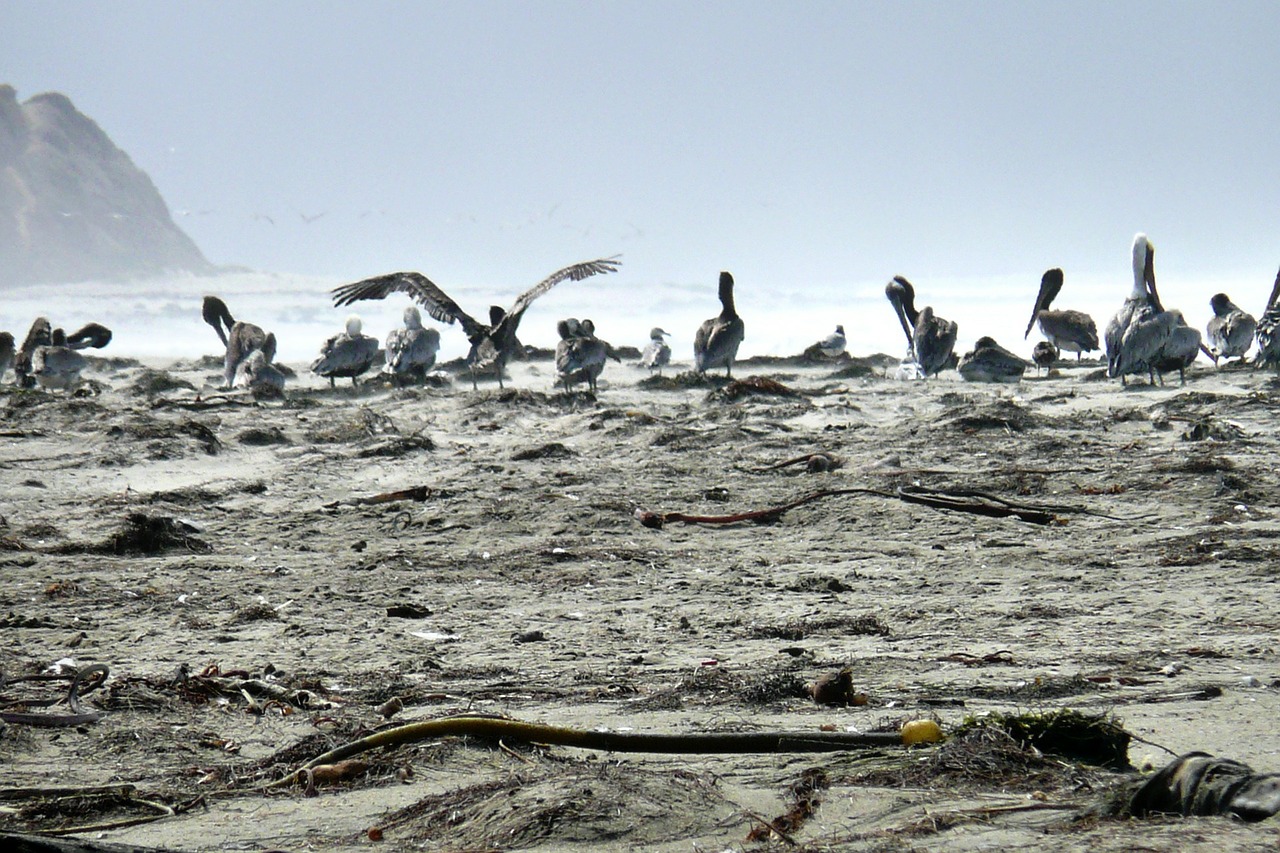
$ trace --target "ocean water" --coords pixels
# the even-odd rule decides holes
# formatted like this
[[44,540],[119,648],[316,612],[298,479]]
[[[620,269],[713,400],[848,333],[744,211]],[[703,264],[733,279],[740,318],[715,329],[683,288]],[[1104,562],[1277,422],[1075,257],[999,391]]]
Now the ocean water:
[[[0,330],[11,330],[19,344],[37,315],[69,330],[93,320],[113,328],[114,340],[105,354],[153,359],[190,358],[221,353],[221,343],[200,317],[202,297],[209,292],[223,297],[234,316],[276,332],[280,361],[308,363],[326,338],[342,329],[345,318],[353,311],[363,318],[365,332],[381,339],[400,322],[409,298],[399,294],[341,309],[333,307],[328,291],[346,280],[261,272],[238,272],[209,277],[175,276],[124,283],[95,282],[9,289],[0,295]],[[746,338],[738,355],[794,355],[843,324],[852,355],[905,352],[905,337],[883,292],[886,279],[835,285],[762,286],[738,279],[737,308],[746,325]],[[693,336],[700,322],[719,313],[714,280],[696,283],[646,283],[627,280],[624,272],[560,285],[534,302],[522,321],[519,334],[523,343],[551,348],[556,342],[555,322],[566,316],[591,317],[600,336],[615,345],[644,346],[653,325],[668,330],[676,362],[691,361]],[[959,323],[958,351],[968,350],[979,336],[988,335],[1026,357],[1040,337],[1037,329],[1023,339],[1040,278],[915,280],[918,306],[933,305],[937,314]],[[1245,310],[1261,313],[1271,281],[1213,281],[1160,284],[1165,305],[1182,309],[1190,325],[1202,330],[1210,316],[1209,297],[1220,289],[1232,294]],[[1111,277],[1069,279],[1055,307],[1082,310],[1092,314],[1101,332],[1132,286],[1124,270]],[[515,290],[462,285],[448,288],[450,295],[475,317],[485,318],[488,304],[510,305]],[[459,326],[435,324],[442,330],[441,360],[465,355],[468,346]]]

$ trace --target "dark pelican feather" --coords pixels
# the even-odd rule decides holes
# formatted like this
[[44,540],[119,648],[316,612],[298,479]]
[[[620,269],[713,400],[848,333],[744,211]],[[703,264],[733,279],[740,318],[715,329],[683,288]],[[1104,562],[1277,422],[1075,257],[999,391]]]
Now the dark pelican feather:
[[1280,374],[1280,272],[1278,272],[1264,311],[1257,321],[1256,336],[1258,351],[1254,360],[1254,366],[1273,365]]

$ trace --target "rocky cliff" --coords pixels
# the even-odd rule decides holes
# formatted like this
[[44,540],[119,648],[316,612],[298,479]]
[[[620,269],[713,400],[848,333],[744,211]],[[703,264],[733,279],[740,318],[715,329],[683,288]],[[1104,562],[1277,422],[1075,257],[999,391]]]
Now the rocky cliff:
[[78,112],[69,99],[58,93],[39,94],[20,104],[13,86],[0,85],[0,287],[28,284],[69,282],[90,279],[122,279],[173,271],[208,272],[213,269],[191,239],[177,227],[151,179],[132,162],[91,119]]

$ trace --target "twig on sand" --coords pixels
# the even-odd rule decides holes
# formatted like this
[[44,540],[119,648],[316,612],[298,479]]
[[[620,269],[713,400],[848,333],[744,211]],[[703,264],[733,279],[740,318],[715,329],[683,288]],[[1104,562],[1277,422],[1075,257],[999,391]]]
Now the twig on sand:
[[450,736],[469,736],[493,740],[507,740],[618,752],[690,754],[730,754],[843,751],[861,747],[880,747],[903,744],[903,736],[897,732],[852,733],[818,731],[676,734],[652,734],[574,729],[478,715],[464,715],[410,723],[381,731],[355,740],[312,759],[290,774],[262,787],[268,789],[289,785],[305,777],[306,771],[319,765],[335,763],[370,750]]
[[434,491],[431,486],[417,486],[409,488],[378,494],[372,496],[335,501],[325,504],[324,508],[331,509],[343,506],[352,506],[373,505],[408,500],[419,502],[425,501]]
[[[0,722],[18,725],[31,725],[41,727],[72,727],[98,722],[104,715],[95,711],[85,711],[79,703],[82,682],[88,685],[82,690],[86,693],[102,685],[108,677],[109,669],[105,664],[95,664],[78,669],[73,675],[59,677],[70,677],[71,681],[65,701],[72,713],[48,714],[25,712],[0,712]],[[24,701],[25,706],[47,705],[59,700],[44,702]],[[89,676],[99,676],[96,680],[88,681]],[[33,676],[23,680],[33,680]]]
[[897,499],[934,508],[967,512],[992,517],[1014,517],[1030,523],[1047,524],[1057,522],[1059,513],[1086,514],[1116,520],[1121,519],[1095,512],[1083,507],[1033,505],[1011,501],[983,491],[967,489],[927,489],[916,486],[903,486],[893,492],[864,488],[821,490],[780,506],[723,516],[700,516],[677,512],[657,513],[637,508],[634,515],[643,526],[659,529],[669,522],[682,522],[688,524],[729,524],[747,521],[766,523],[777,521],[787,511],[823,498],[846,495],[860,494]]

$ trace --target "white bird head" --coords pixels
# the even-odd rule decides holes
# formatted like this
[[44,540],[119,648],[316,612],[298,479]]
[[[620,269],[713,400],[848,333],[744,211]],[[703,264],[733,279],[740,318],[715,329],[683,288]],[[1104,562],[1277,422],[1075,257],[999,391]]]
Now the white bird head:
[[410,306],[405,309],[403,316],[404,325],[409,329],[421,329],[422,325],[421,316],[419,310],[416,306]]
[[345,322],[346,333],[351,337],[360,337],[362,329],[362,322],[359,316],[353,314],[348,317]]

